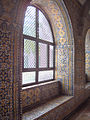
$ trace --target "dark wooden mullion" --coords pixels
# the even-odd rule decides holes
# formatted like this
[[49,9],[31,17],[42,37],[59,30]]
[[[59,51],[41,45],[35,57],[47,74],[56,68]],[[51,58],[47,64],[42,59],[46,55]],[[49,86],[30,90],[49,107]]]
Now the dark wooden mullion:
[[38,66],[39,68],[38,63],[38,41],[36,44],[36,83],[38,83]]
[[22,62],[22,71],[24,68],[24,37],[23,39],[23,51]]
[[38,41],[39,42],[51,45],[56,45],[54,43],[47,41],[41,39],[37,39]]
[[36,38],[32,37],[33,36],[23,35],[24,39],[26,39],[36,41]]
[[47,66],[49,69],[49,45],[47,45]]
[[30,70],[30,72],[35,71],[42,71],[53,70],[55,68],[36,68],[38,69],[34,68],[25,68],[21,71],[25,72],[29,72]]
[[[36,85],[35,81],[34,83],[31,83],[23,84],[22,87],[27,87],[31,85]],[[51,80],[47,80],[36,83],[38,84],[48,82],[55,80],[53,79],[49,79]],[[26,88],[29,89],[31,88]]]
[[39,11],[40,10],[36,9],[36,39],[39,39]]
[[44,71],[53,70],[55,68],[39,68],[39,71]]
[[[24,48],[23,51],[23,64],[22,68],[23,66],[23,71],[26,72],[36,71],[36,82],[34,83],[32,83],[24,85],[22,86],[26,86],[34,84],[38,83],[36,84],[40,83],[38,80],[38,75],[39,71],[42,71],[53,70],[54,72],[52,81],[54,78],[55,80],[55,41],[52,42],[54,43],[45,40],[39,39],[39,10],[40,9],[36,8],[36,37],[35,38],[31,36],[25,35],[23,35],[23,38],[25,39],[32,40],[36,42],[36,68],[24,68]],[[47,44],[47,66],[48,64],[47,68],[39,68],[39,45],[38,47],[39,43],[42,43]],[[49,59],[49,53],[50,45],[52,45],[54,47],[53,58],[54,56],[53,60],[54,58],[53,62],[54,60],[53,64],[53,68],[50,68],[49,65],[50,64],[49,61],[50,57]],[[24,47],[24,40],[23,41],[23,49]],[[47,81],[43,81],[41,82],[45,82]],[[51,80],[47,80],[50,81],[51,81]],[[54,39],[54,36],[53,37]]]
[[38,83],[38,74],[39,62],[39,48],[38,50],[39,44],[37,40],[39,36],[39,29],[38,16],[38,9],[36,9],[36,83]]
[[25,68],[21,71],[25,72],[29,72],[36,71],[36,68]]
[[55,79],[55,46],[53,46],[53,66],[54,70],[53,79]]
[[[46,41],[42,39],[35,38],[31,36],[26,35],[22,35],[24,36],[24,39],[32,40],[38,42],[47,44],[51,45],[55,45],[56,44],[48,41]],[[37,38],[39,35],[38,33]]]

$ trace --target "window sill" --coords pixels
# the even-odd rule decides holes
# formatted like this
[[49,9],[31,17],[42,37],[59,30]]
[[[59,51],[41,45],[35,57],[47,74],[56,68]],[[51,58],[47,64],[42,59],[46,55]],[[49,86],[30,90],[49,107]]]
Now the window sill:
[[24,113],[23,116],[22,120],[32,120],[37,119],[41,117],[51,111],[57,108],[58,107],[59,107],[67,102],[73,98],[73,96],[61,96],[57,98],[55,98],[55,99],[50,101],[45,104],[43,104],[43,105],[38,107],[34,109],[29,112]]
[[38,84],[25,87],[22,87],[22,90],[25,90],[26,89],[38,87],[46,85],[60,81],[58,80],[54,80],[52,81],[46,82]]
[[47,101],[49,101],[60,96],[61,96],[62,93],[61,88],[61,84],[59,80],[53,80],[55,81],[50,81],[48,82],[35,85],[34,85],[27,87],[23,88],[22,91],[22,106],[23,112],[25,112],[33,109],[34,108],[39,106],[45,103],[47,103]]

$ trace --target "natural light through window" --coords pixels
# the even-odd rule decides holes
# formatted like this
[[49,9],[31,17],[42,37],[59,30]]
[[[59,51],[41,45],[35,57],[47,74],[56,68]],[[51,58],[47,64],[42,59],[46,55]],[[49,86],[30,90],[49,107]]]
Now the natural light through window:
[[23,86],[27,86],[32,84],[36,84],[42,82],[48,81],[50,80],[54,80],[55,72],[55,64],[54,66],[55,58],[55,47],[54,38],[52,32],[51,26],[49,21],[48,18],[44,12],[38,8],[34,6],[28,6],[26,11],[25,14],[23,29],[23,63],[22,67],[23,65],[22,71],[23,69],[22,76],[22,82]]

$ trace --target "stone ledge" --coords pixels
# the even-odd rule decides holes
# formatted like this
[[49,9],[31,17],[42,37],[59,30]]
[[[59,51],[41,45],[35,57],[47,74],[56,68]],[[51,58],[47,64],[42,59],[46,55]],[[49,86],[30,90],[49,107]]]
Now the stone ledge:
[[34,88],[39,87],[46,85],[48,85],[54,83],[61,82],[58,80],[55,80],[51,81],[43,83],[38,84],[25,87],[22,88],[22,90]]
[[25,90],[23,87],[22,94],[22,104],[23,112],[27,112],[26,111],[34,108],[41,105],[41,104],[48,103],[46,102],[60,96],[62,92],[61,89],[61,85],[60,81],[54,80],[56,81],[53,81],[41,84],[31,86],[27,87],[25,87]]
[[55,99],[50,101],[45,104],[43,104],[43,105],[38,107],[34,109],[29,112],[24,113],[23,116],[22,120],[30,120],[39,119],[39,117],[40,117],[55,109],[60,106],[67,102],[73,98],[73,96],[61,96],[57,98],[55,98]]

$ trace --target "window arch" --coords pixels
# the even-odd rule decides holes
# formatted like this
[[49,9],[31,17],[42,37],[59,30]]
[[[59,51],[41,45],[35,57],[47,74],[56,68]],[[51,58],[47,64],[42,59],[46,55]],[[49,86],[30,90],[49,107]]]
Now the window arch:
[[55,45],[54,38],[51,27],[50,23],[47,17],[44,12],[37,7],[30,5],[32,6],[28,6],[25,15],[23,29],[23,66],[22,71],[23,69],[22,76],[22,80],[23,86],[27,86],[33,84],[34,84],[51,80],[54,80],[55,78]]

